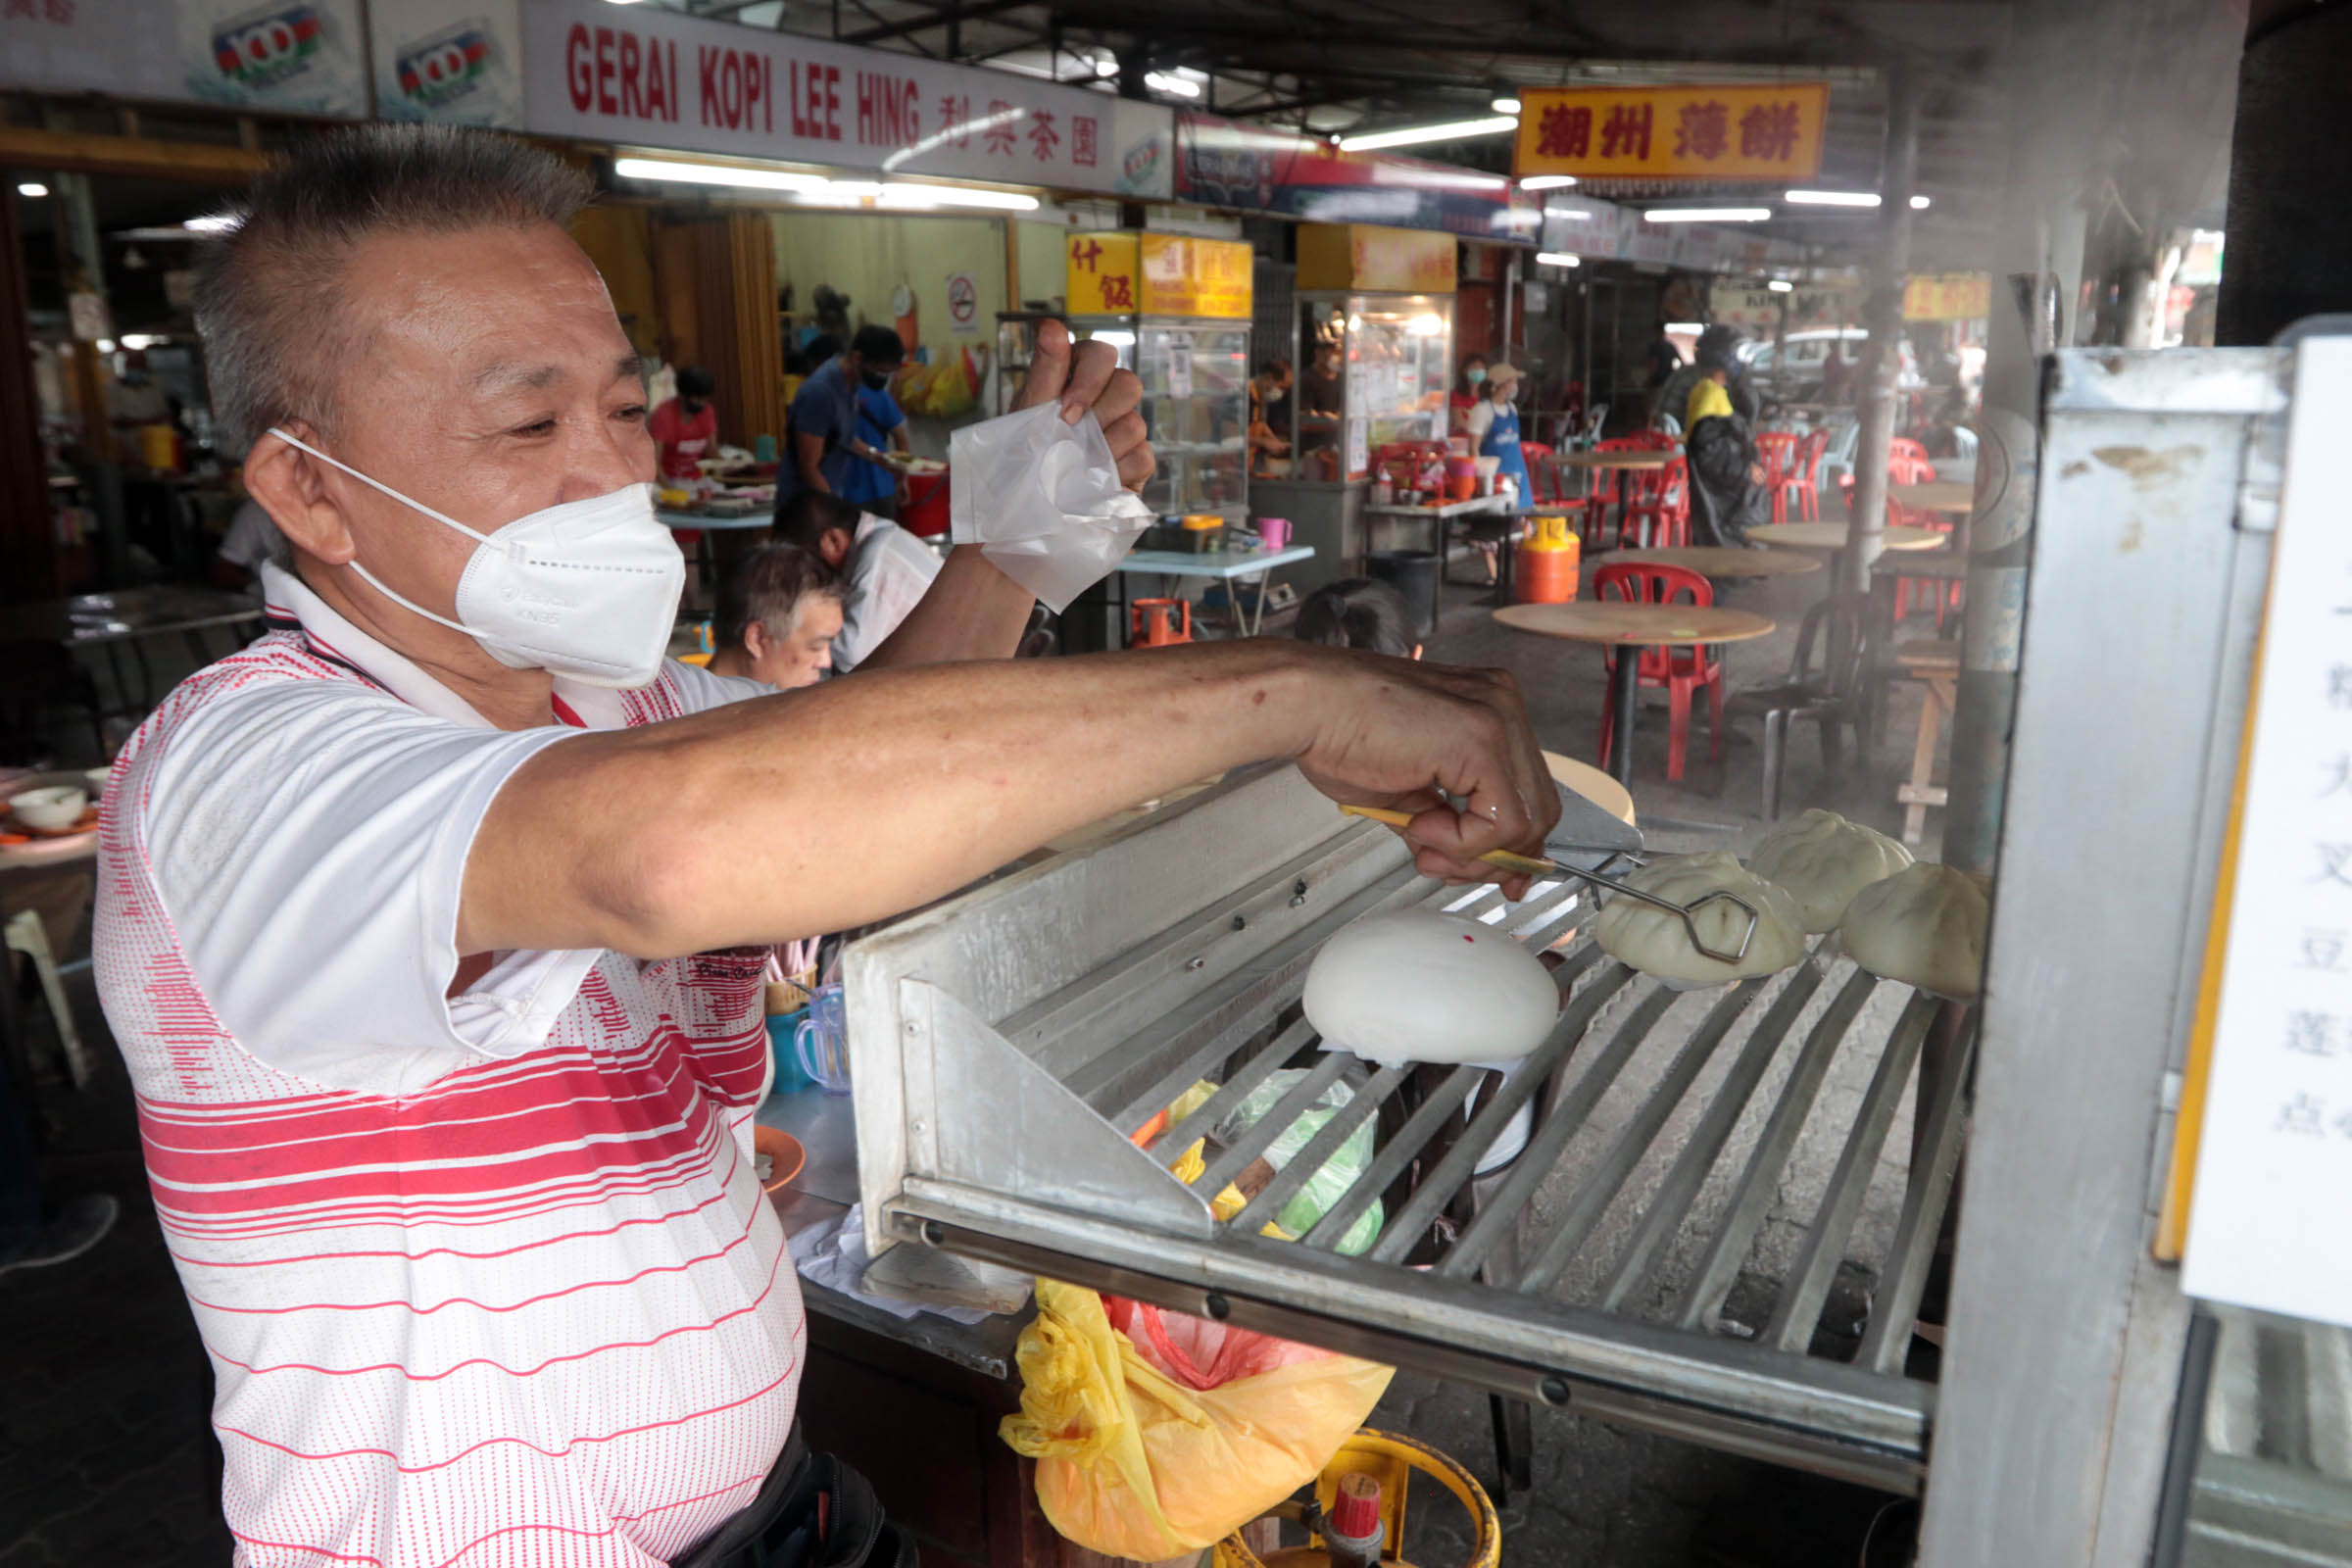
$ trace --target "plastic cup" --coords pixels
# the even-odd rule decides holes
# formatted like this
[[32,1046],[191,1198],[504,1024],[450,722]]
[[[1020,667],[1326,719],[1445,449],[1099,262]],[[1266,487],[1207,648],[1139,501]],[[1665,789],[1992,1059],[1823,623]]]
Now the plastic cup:
[[829,1095],[847,1095],[852,1090],[846,1032],[846,1007],[840,983],[821,986],[812,994],[808,1012],[794,1031],[795,1052],[804,1072]]

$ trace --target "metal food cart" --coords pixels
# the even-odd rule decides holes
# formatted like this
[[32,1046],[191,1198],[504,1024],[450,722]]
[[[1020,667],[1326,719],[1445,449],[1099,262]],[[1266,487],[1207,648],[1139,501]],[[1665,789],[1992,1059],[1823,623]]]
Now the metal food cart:
[[[2156,1241],[2265,599],[2294,346],[2271,350],[2064,353],[2048,377],[2024,650],[1983,1004],[1963,1006],[1865,973],[1826,938],[1778,976],[1680,994],[1604,956],[1589,939],[1590,899],[1574,884],[1543,884],[1521,905],[1418,878],[1394,836],[1340,817],[1288,768],[1245,773],[1078,853],[1033,864],[851,945],[846,964],[861,1187],[871,1247],[922,1246],[1058,1277],[1926,1499],[1921,1560],[1929,1565],[2319,1563],[2352,1560],[2352,1352],[2340,1328],[2222,1312],[2189,1302]],[[1562,954],[1560,1022],[1524,1067],[1496,1086],[1478,1067],[1408,1073],[1323,1052],[1293,1005],[1320,941],[1367,912],[1444,906]],[[1186,1187],[1166,1167],[1226,1106],[1292,1061],[1309,1069],[1284,1107],[1348,1081],[1355,1098],[1248,1208],[1220,1223],[1204,1201],[1289,1121],[1280,1106]],[[1379,1114],[1380,1152],[1348,1195],[1294,1243],[1258,1230],[1363,1117]],[[1965,1157],[1946,1344],[1938,1372],[1912,1338]],[[1225,1085],[1197,1116],[1143,1148],[1129,1137],[1200,1077]],[[1532,1113],[1518,1161],[1480,1179],[1479,1158],[1525,1109]],[[1371,1250],[1347,1256],[1334,1244],[1380,1198],[1390,1204]],[[1424,1268],[1433,1220],[1459,1220]],[[1547,1175],[1577,1173],[1538,1206]]]

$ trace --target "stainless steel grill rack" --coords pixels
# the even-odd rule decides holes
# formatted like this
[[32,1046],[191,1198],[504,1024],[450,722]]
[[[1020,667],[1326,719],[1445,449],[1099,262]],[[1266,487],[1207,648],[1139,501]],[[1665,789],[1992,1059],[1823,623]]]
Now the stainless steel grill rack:
[[[1960,1144],[1973,1024],[1966,1010],[1872,978],[1824,945],[1784,974],[1685,996],[1605,957],[1581,929],[1593,905],[1576,883],[1542,884],[1523,904],[1420,878],[1389,831],[1343,819],[1288,768],[1239,776],[1093,849],[998,881],[853,946],[845,965],[870,1245],[914,1243],[1083,1283],[1901,1492],[1919,1484],[1934,1390],[1903,1370]],[[1321,1052],[1294,1005],[1319,944],[1356,917],[1420,904],[1480,919],[1559,955],[1560,1021],[1523,1066],[1502,1080],[1481,1068],[1374,1070],[1344,1052]],[[1391,1107],[1374,1163],[1302,1238],[1286,1244],[1258,1233],[1357,1125]],[[1355,1096],[1229,1224],[1205,1202],[1344,1075]],[[1166,1168],[1254,1088],[1294,1061],[1309,1071],[1188,1188]],[[1876,1285],[1865,1322],[1823,1323],[1867,1205],[1886,1219],[1858,1261]],[[1416,1160],[1419,1178],[1360,1257],[1334,1246]],[[1142,1148],[1130,1137],[1201,1077],[1223,1085],[1205,1105]],[[1477,1178],[1481,1155],[1531,1103],[1527,1147],[1505,1170]],[[1772,1212],[1805,1216],[1796,1245],[1765,1248],[1758,1237]],[[1406,1264],[1447,1211],[1465,1218],[1426,1267]],[[1915,1096],[1920,1136],[1904,1159],[1887,1155]],[[1861,1088],[1851,1102],[1824,1102],[1834,1066]],[[1836,1155],[1795,1161],[1807,1138]],[[1727,1312],[1736,1285],[1757,1310]]]

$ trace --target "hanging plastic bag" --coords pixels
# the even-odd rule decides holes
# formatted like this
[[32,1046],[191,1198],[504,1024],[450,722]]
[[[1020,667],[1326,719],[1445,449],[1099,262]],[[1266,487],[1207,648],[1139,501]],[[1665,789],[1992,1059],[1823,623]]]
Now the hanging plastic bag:
[[[1291,1236],[1303,1236],[1339,1201],[1370,1165],[1375,1153],[1376,1120],[1368,1117],[1353,1130],[1275,1216],[1274,1223]],[[1277,1138],[1261,1156],[1278,1172],[1284,1170],[1338,1111],[1351,1102],[1354,1091],[1348,1083],[1334,1083]],[[1276,1070],[1218,1125],[1218,1141],[1229,1145],[1270,1112],[1308,1074],[1301,1068]],[[1384,1205],[1376,1198],[1334,1246],[1335,1250],[1350,1256],[1368,1250],[1378,1238],[1385,1221]]]
[[979,544],[990,561],[1058,614],[1083,591],[1112,571],[1153,518],[1140,499],[1124,488],[1099,420],[1091,412],[1074,426],[1063,422],[1059,403],[1051,403],[956,429],[951,436],[951,538],[956,544]]
[[[1069,1541],[1113,1557],[1152,1561],[1204,1549],[1311,1480],[1370,1414],[1393,1375],[1390,1368],[1236,1330],[1226,1331],[1209,1361],[1242,1370],[1228,1381],[1200,1390],[1170,1376],[1114,1327],[1104,1299],[1089,1289],[1040,1280],[1037,1318],[1021,1335],[1015,1354],[1025,1380],[1021,1410],[1003,1421],[1000,1433],[1016,1451],[1036,1459],[1038,1498],[1051,1524]],[[1252,1340],[1285,1348],[1270,1359]]]

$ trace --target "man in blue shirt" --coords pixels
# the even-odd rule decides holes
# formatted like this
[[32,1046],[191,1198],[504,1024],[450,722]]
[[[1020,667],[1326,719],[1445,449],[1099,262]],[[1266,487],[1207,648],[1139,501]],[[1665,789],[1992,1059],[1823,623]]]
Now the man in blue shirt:
[[[857,394],[858,416],[855,430],[859,441],[876,450],[907,451],[906,417],[888,388],[859,385]],[[864,510],[886,515],[895,515],[902,483],[895,472],[872,464],[854,463],[844,484],[838,487],[835,494]]]
[[880,325],[859,327],[849,348],[811,373],[790,405],[790,460],[779,467],[778,502],[806,489],[838,496],[857,468],[881,464],[881,453],[858,436],[857,394],[860,387],[882,390],[904,358],[904,348],[895,332]]

